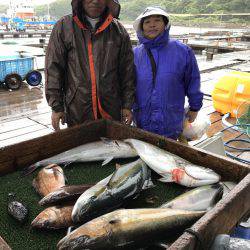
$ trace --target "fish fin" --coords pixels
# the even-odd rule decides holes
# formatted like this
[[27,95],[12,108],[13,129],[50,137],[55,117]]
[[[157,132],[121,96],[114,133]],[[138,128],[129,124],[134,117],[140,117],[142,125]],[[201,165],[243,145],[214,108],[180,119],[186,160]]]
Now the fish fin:
[[[68,161],[70,162],[64,162],[63,164],[64,169],[65,168],[71,165],[74,161]],[[61,164],[60,163],[60,165],[61,165]]]
[[111,146],[115,146],[114,145],[115,142],[116,146],[120,147],[120,146],[117,140],[113,140],[105,137],[100,137],[101,141],[106,144]]
[[58,165],[54,165],[50,167],[53,171],[53,174],[56,180],[57,178],[58,180],[59,176],[63,175],[65,179],[65,177],[63,171],[59,170],[61,169],[56,168],[57,166]]
[[110,139],[105,137],[100,137],[100,139],[103,143],[108,144],[110,144],[114,141]]
[[151,178],[149,179],[147,179],[144,183],[142,189],[143,190],[144,190],[155,187],[155,185],[152,180]]
[[121,167],[122,167],[120,164],[116,163],[116,170],[120,168]]
[[113,157],[112,156],[107,158],[103,161],[102,166],[103,166],[107,164],[111,161],[112,161]]
[[[65,183],[68,184],[69,184],[68,177],[67,179],[66,175],[64,175]],[[64,187],[65,187],[65,186],[64,185]]]
[[[134,200],[135,200],[139,197],[140,193],[135,194],[132,198]],[[127,198],[126,196],[125,199]]]
[[155,195],[154,196],[148,197],[146,199],[146,203],[151,204],[155,204],[159,199],[159,197]]
[[39,188],[38,187],[36,177],[34,180],[33,178],[32,185],[33,187],[38,194],[42,196],[43,195],[39,192]]
[[217,203],[219,201],[223,198],[223,194],[224,188],[223,190],[223,185],[221,185],[218,189],[218,190],[214,196],[212,197],[211,204],[213,204],[209,206],[206,210],[207,211],[211,210]]
[[117,146],[120,147],[120,146],[117,140],[114,141]]
[[76,229],[76,227],[75,226],[72,226],[68,227],[66,235],[69,235],[72,231]]
[[212,200],[215,205],[216,205],[217,202],[221,200],[223,196],[223,192],[224,190],[222,185],[221,185]]
[[24,177],[29,175],[35,171],[36,169],[40,167],[41,166],[39,166],[35,164],[32,165],[24,169],[21,174],[21,177]]
[[172,175],[171,174],[167,175],[163,175],[165,176],[159,179],[158,180],[165,183],[172,182],[173,182],[172,177]]

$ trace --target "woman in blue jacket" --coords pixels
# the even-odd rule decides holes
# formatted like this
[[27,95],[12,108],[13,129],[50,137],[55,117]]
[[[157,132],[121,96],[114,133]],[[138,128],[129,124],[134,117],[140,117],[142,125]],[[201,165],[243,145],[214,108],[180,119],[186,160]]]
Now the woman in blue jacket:
[[187,116],[190,122],[194,121],[198,112],[202,106],[203,95],[200,90],[200,75],[196,59],[192,50],[184,44],[176,40],[169,39],[170,22],[168,14],[160,8],[156,7],[148,7],[136,20],[133,25],[137,33],[139,39],[140,45],[134,48],[136,75],[136,102],[134,106],[134,115],[135,121],[138,127],[151,132],[166,136],[176,140],[183,130],[183,124],[185,97],[187,96],[189,104],[189,109]]

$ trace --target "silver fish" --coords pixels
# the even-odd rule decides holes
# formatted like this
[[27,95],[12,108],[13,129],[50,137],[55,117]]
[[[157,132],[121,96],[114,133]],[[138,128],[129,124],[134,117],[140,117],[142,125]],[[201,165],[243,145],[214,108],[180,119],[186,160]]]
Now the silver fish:
[[136,151],[129,145],[120,140],[112,140],[102,137],[100,141],[93,142],[82,145],[61,153],[46,159],[40,161],[30,166],[24,170],[23,175],[26,175],[31,173],[36,169],[41,166],[46,166],[49,164],[68,164],[74,162],[84,162],[99,161],[103,161],[102,165],[109,163],[112,159],[123,158],[128,158],[137,156]]
[[134,147],[141,159],[153,170],[163,177],[159,181],[166,182],[173,182],[189,187],[195,187],[204,185],[213,184],[219,182],[220,176],[212,170],[201,166],[196,165],[180,157],[159,148],[151,144],[135,139],[126,139],[125,142],[127,142]]
[[59,241],[57,246],[60,250],[71,249],[115,249],[125,248],[129,249],[133,246],[138,246],[150,243],[152,244],[154,241],[166,239],[167,237],[183,230],[191,225],[202,216],[205,212],[195,211],[176,210],[165,208],[156,208],[152,209],[127,209],[117,210],[94,219],[84,224]]
[[137,161],[120,166],[118,166],[116,171],[113,174],[106,186],[89,196],[89,192],[83,193],[78,199],[74,207],[72,214],[72,218],[75,223],[85,222],[98,216],[111,211],[121,206],[126,200],[131,199],[139,195],[142,190],[148,188],[152,186],[150,170],[142,160],[138,159]]
[[198,187],[189,191],[188,191],[183,194],[164,204],[160,206],[163,208],[180,209],[192,211],[203,211],[211,209],[222,197],[223,193],[223,185],[219,183],[216,184],[203,186],[202,187]]

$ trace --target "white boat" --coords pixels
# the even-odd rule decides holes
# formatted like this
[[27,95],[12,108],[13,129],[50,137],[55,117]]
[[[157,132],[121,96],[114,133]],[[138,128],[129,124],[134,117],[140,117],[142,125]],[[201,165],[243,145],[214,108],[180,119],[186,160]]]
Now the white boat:
[[13,1],[15,0],[10,0],[9,4],[9,8],[7,10],[7,16],[12,18],[17,17],[23,19],[30,19],[34,17],[35,13],[33,5],[31,0],[19,0]]

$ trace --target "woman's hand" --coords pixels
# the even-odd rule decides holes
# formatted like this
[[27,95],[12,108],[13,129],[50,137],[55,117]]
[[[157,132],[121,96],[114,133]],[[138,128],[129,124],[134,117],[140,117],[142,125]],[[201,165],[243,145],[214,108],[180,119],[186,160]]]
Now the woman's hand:
[[189,122],[191,123],[194,122],[198,114],[198,112],[197,111],[193,111],[189,110],[186,115],[186,117],[187,117]]
[[132,114],[131,110],[127,109],[122,109],[122,123],[124,123],[126,125],[130,125],[132,122]]
[[63,112],[58,112],[52,111],[51,119],[52,125],[55,131],[59,131],[60,129],[60,121],[63,126],[65,123],[65,113]]

